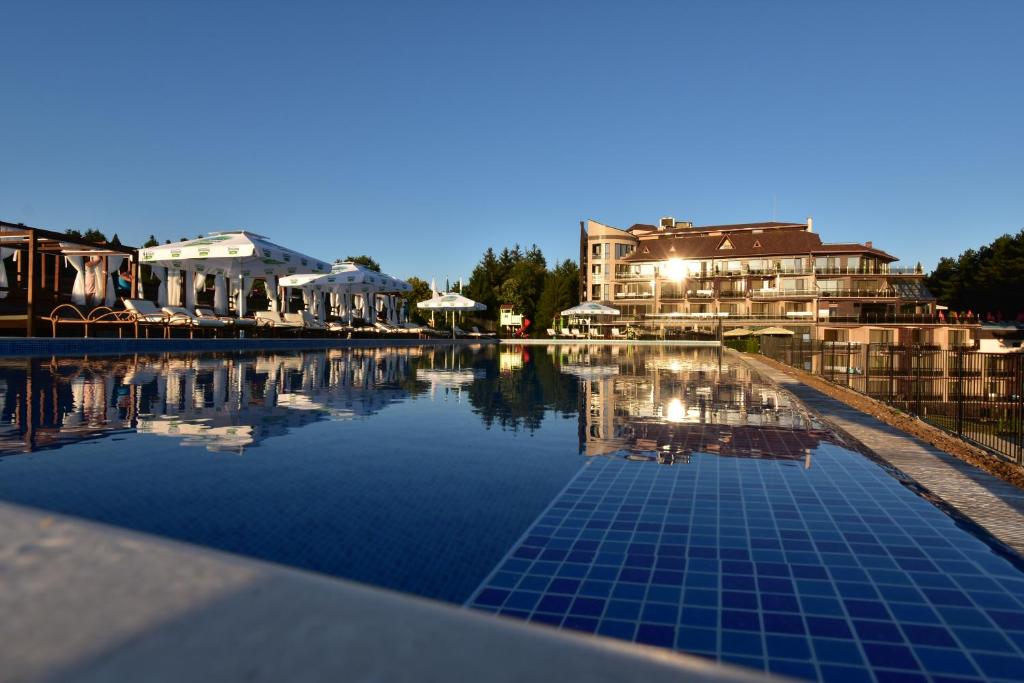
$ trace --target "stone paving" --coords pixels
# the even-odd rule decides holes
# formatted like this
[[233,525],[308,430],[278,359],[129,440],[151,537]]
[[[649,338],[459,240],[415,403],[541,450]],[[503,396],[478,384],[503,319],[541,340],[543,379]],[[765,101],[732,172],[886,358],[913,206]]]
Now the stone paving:
[[1024,556],[1024,491],[928,444],[810,387],[791,376],[747,355],[741,358],[763,377],[775,382],[788,391],[824,420],[860,443],[880,459],[897,469],[1019,554]]

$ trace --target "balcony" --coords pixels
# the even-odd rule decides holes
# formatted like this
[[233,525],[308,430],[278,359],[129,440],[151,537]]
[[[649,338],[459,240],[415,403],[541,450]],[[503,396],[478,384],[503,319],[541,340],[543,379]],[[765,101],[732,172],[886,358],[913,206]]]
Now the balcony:
[[767,289],[754,289],[750,290],[750,296],[754,299],[785,299],[814,297],[818,294],[813,290],[781,290],[777,288],[769,288]]
[[863,289],[831,289],[827,290],[819,289],[817,293],[818,297],[827,298],[899,298],[899,296],[894,290],[888,289],[879,289],[875,290]]
[[745,298],[747,294],[746,290],[735,289],[737,290],[721,290],[719,293],[719,299],[730,299]]

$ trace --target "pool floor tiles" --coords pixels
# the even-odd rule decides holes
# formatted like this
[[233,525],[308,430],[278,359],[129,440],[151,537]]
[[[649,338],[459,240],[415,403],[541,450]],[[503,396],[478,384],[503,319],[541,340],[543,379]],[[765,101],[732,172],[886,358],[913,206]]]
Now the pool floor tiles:
[[513,618],[663,647],[793,677],[827,681],[888,681],[1024,680],[1024,573],[1010,560],[862,455],[827,443],[814,451],[808,462],[744,459],[697,453],[686,466],[601,457],[589,460],[469,599],[467,605]]

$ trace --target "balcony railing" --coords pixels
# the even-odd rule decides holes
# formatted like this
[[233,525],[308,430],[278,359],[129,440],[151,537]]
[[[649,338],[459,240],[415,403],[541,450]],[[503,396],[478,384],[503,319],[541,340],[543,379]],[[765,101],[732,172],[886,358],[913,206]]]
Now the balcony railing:
[[817,289],[817,295],[823,298],[833,297],[836,298],[899,298],[899,296],[894,290],[886,289]]
[[773,299],[790,298],[799,298],[812,297],[816,296],[815,290],[792,290],[772,288],[770,289],[754,289],[750,290],[750,294],[751,298],[758,299],[769,298]]

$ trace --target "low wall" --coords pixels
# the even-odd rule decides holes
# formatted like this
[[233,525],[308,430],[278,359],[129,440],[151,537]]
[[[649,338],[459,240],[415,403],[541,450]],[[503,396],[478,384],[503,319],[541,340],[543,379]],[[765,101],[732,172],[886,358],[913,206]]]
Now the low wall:
[[525,624],[470,610],[39,511],[0,503],[0,567],[4,567],[0,600],[0,679],[6,682],[53,681],[217,681],[221,683],[240,681],[538,681],[763,682],[763,675],[659,649]]
[[288,351],[317,350],[331,348],[377,348],[403,346],[463,346],[486,343],[496,343],[494,339],[436,339],[375,338],[355,339],[311,338],[196,339],[92,338],[0,337],[0,356],[31,356],[116,354],[182,352],[218,352],[275,350]]

